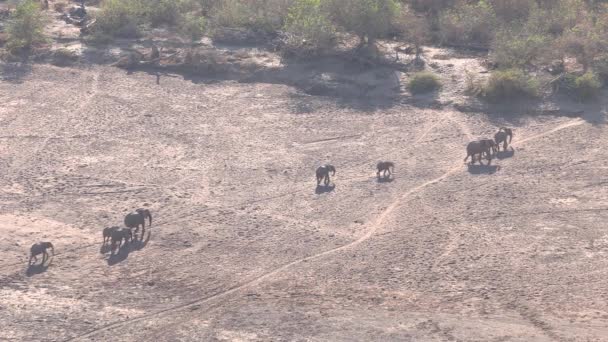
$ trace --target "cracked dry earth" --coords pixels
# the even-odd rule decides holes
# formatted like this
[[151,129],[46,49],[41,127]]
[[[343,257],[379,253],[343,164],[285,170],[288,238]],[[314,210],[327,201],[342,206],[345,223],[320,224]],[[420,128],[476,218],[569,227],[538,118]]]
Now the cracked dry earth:
[[[0,82],[0,165],[2,176],[0,192],[0,340],[19,341],[608,341],[608,234],[605,223],[608,211],[606,127],[580,118],[546,116],[497,119],[479,114],[465,114],[451,109],[435,110],[396,104],[372,107],[308,96],[284,85],[228,82],[197,83],[164,76],[158,86],[154,76],[103,67],[73,69],[37,66],[19,82]],[[125,213],[142,205],[151,209],[155,220],[145,241],[111,258],[101,244],[101,228],[121,223]],[[492,133],[501,125],[515,126],[514,151],[501,153],[491,167],[467,167],[463,162],[466,142]],[[28,247],[37,240],[53,241],[57,254],[48,268],[26,273]],[[314,167],[331,161],[337,168],[334,191],[315,193]],[[397,163],[394,182],[376,182],[374,165],[383,158]]]

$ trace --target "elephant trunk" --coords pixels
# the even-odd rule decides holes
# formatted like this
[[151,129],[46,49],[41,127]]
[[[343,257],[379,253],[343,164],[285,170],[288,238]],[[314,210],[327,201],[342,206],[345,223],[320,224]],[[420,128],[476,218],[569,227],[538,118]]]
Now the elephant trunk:
[[49,242],[49,246],[51,249],[53,255],[55,255],[54,248],[53,244]]
[[152,224],[152,216],[149,210],[146,210],[146,215],[148,216],[149,220],[149,226],[153,225]]

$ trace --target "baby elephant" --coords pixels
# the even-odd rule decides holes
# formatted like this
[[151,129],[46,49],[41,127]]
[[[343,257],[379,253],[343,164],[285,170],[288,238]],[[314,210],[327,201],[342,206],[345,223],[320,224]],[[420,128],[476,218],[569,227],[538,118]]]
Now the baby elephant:
[[317,186],[320,184],[321,180],[324,180],[324,186],[328,186],[330,182],[329,172],[332,172],[332,176],[334,176],[336,171],[334,166],[329,164],[325,164],[317,168],[316,172]]
[[383,161],[377,163],[377,175],[378,179],[380,177],[380,173],[383,172],[383,177],[386,178],[388,172],[388,177],[390,177],[391,173],[394,172],[394,163],[389,161]]
[[37,256],[41,254],[43,255],[42,262],[43,265],[49,257],[47,250],[48,249],[50,248],[52,252],[53,257],[54,255],[54,246],[49,242],[39,242],[34,244],[33,244],[30,249],[30,257],[28,263],[30,266],[33,258],[36,263],[37,261]]
[[[116,248],[120,249],[122,247],[121,246],[125,245],[133,239],[132,229],[128,228],[120,228],[122,229],[117,229],[112,231],[111,236],[111,254],[113,255]],[[123,243],[124,240],[124,245]]]
[[119,229],[119,227],[115,226],[111,227],[108,227],[104,228],[102,233],[103,237],[103,245],[104,245],[109,242],[112,236],[112,232]]
[[506,151],[508,144],[510,144],[512,140],[513,134],[512,129],[503,127],[502,126],[496,134],[495,133],[494,139],[497,146],[497,149],[500,150],[500,145],[502,142],[503,146],[503,150]]

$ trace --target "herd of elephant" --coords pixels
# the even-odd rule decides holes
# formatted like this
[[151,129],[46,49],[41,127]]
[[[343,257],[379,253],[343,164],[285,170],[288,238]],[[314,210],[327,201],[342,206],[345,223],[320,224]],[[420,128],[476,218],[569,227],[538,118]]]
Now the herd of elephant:
[[[486,138],[470,142],[467,146],[467,155],[464,160],[466,162],[469,157],[471,157],[471,164],[474,164],[477,156],[481,165],[484,154],[490,165],[493,153],[500,151],[500,147],[502,143],[503,151],[505,151],[512,140],[513,135],[513,131],[511,128],[501,127],[498,132],[494,135],[494,139]],[[332,164],[325,164],[317,168],[316,173],[317,187],[323,180],[324,185],[328,186],[330,182],[330,173],[335,176],[336,170]],[[389,177],[394,169],[394,163],[389,161],[382,161],[377,163],[377,177]]]
[[488,161],[488,166],[491,162],[492,158],[492,152],[495,153],[499,151],[501,143],[503,147],[503,151],[505,151],[512,140],[513,132],[510,128],[501,127],[498,132],[494,135],[494,139],[486,138],[470,142],[467,146],[467,155],[464,160],[466,162],[469,157],[471,157],[471,164],[475,164],[475,157],[477,154],[480,165],[484,154],[485,154]]
[[[149,226],[152,226],[152,216],[149,210],[140,208],[126,215],[124,219],[124,223],[125,227],[121,227],[115,226],[104,228],[102,232],[103,238],[103,245],[106,245],[109,241],[111,248],[111,255],[113,255],[115,251],[125,245],[129,244],[132,240],[136,239],[140,225],[142,229],[140,239],[143,240],[145,233],[145,224],[147,218],[149,221]],[[32,261],[37,262],[39,255],[42,255],[42,259],[41,264],[43,265],[49,258],[48,249],[54,256],[54,245],[50,242],[38,242],[31,246],[30,251],[30,257],[27,265],[32,265]]]
[[[149,210],[140,208],[126,215],[124,221],[125,228],[116,226],[104,228],[102,233],[103,237],[103,244],[106,245],[109,241],[111,248],[110,248],[112,256],[116,250],[129,243],[137,236],[140,225],[142,229],[141,239],[143,239],[145,232],[145,220],[149,219],[149,226],[152,226],[152,217]],[[471,164],[474,164],[477,156],[480,164],[485,154],[487,160],[490,165],[493,153],[500,151],[501,143],[504,152],[512,141],[513,131],[509,128],[501,127],[498,132],[494,135],[494,139],[486,138],[470,142],[466,147],[467,155],[464,159],[465,163],[470,156],[471,158]],[[39,242],[31,246],[30,252],[29,265],[33,259],[36,263],[38,255],[42,255],[42,264],[44,264],[49,257],[47,250],[51,250],[54,256],[54,245],[50,242]],[[317,187],[323,182],[326,187],[330,184],[330,173],[334,176],[336,172],[335,166],[329,164],[325,164],[317,168],[316,173]],[[394,163],[389,161],[382,161],[377,163],[377,177],[390,177],[394,169]]]

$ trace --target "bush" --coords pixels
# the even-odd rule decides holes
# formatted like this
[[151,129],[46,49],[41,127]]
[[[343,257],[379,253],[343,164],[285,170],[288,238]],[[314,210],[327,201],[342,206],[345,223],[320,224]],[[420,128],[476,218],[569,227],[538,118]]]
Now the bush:
[[474,45],[484,47],[489,47],[493,37],[493,32],[496,25],[496,20],[494,12],[491,6],[484,1],[473,4],[469,4],[465,3],[458,6],[454,9],[446,11],[439,19],[440,37],[442,43],[453,43],[467,45]]
[[205,31],[206,26],[206,22],[204,17],[191,13],[184,15],[184,16],[180,24],[179,31],[180,29],[181,34],[185,36],[194,41],[200,40],[203,36]]
[[608,53],[605,53],[595,58],[592,64],[592,68],[604,84],[608,84]]
[[327,16],[321,5],[321,0],[297,0],[294,5],[290,8],[286,21],[285,30],[289,35],[286,43],[289,48],[295,49],[299,49],[304,46],[309,46],[311,50],[317,51],[329,48],[335,36],[335,28]]
[[383,36],[389,32],[393,26],[393,22],[400,12],[400,3],[395,0],[329,0],[328,3],[330,13],[335,22],[347,31],[352,32],[358,36],[362,46],[366,41],[368,45],[372,45],[376,39]]
[[575,78],[575,85],[576,93],[577,97],[581,100],[590,100],[596,97],[599,93],[602,84],[598,76],[591,72],[587,72],[579,77]]
[[408,88],[412,94],[418,94],[425,93],[441,88],[441,83],[438,77],[434,74],[430,72],[420,72],[414,74],[410,79],[408,83]]
[[587,101],[595,98],[599,93],[602,84],[598,76],[591,72],[587,72],[582,75],[578,76],[574,74],[570,73],[564,75],[560,85],[560,91],[567,93],[582,101]]
[[97,17],[96,25],[94,27],[94,35],[103,36],[115,36],[133,38],[139,36],[139,31],[138,24],[142,22],[141,14],[142,12],[138,2],[130,0],[105,0]]
[[496,71],[492,74],[483,89],[482,96],[493,102],[499,102],[523,98],[529,98],[538,96],[539,94],[540,87],[537,81],[531,78],[519,69],[509,69]]
[[549,37],[542,34],[523,30],[519,32],[513,32],[513,30],[502,30],[496,34],[492,44],[492,49],[491,53],[493,61],[501,68],[508,68],[521,67],[529,65],[540,57],[548,58],[550,54],[549,51],[550,41]]
[[270,32],[280,29],[284,25],[286,17],[293,0],[224,0],[214,7],[214,12],[211,17],[215,25],[224,27],[239,28],[249,28],[263,31]]
[[68,49],[62,48],[53,52],[52,57],[52,61],[50,62],[54,65],[59,66],[66,66],[70,65],[74,63],[78,60],[78,55],[73,51]]
[[19,4],[11,16],[7,30],[8,34],[7,47],[9,51],[14,52],[24,49],[28,49],[37,44],[42,43],[45,39],[43,31],[45,26],[45,22],[41,12],[39,3],[34,0],[28,0]]

